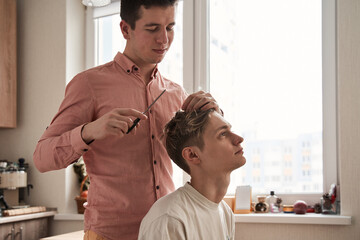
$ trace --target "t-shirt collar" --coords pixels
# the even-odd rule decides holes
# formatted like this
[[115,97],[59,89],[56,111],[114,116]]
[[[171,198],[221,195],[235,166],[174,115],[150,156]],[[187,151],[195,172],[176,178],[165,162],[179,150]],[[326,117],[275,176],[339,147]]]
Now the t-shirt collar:
[[187,182],[184,186],[185,191],[187,191],[191,193],[190,197],[191,196],[201,203],[203,204],[210,209],[217,210],[219,205],[220,204],[211,201],[204,196],[194,188],[191,186],[189,182]]

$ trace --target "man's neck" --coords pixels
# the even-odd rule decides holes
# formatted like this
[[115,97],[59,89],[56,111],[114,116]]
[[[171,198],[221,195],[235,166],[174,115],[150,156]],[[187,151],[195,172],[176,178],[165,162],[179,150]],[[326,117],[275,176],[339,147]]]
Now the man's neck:
[[213,202],[218,203],[223,199],[226,194],[230,181],[230,173],[221,176],[213,177],[204,177],[199,175],[193,176],[192,176],[190,184],[193,187],[200,193],[208,199]]

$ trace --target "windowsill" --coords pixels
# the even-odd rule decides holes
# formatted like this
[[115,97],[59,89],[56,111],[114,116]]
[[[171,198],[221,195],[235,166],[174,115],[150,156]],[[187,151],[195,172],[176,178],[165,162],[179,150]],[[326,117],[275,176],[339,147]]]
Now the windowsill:
[[[250,214],[235,214],[235,219],[236,223],[263,223],[298,224],[309,224],[332,225],[351,225],[351,216],[331,215],[327,215],[310,213],[304,214],[306,215],[286,214],[282,213],[278,214],[270,214],[272,213],[260,214],[252,213]],[[60,214],[56,214],[54,217],[54,220],[80,221],[84,221],[84,214],[79,214],[64,213]]]
[[67,213],[59,213],[61,214],[57,214],[54,216],[54,220],[58,220],[73,221],[82,221],[84,220],[84,216],[83,214]]
[[283,213],[276,214],[266,213],[265,214],[259,213],[253,213],[249,214],[235,214],[235,223],[263,223],[298,224],[309,224],[332,225],[351,225],[351,216],[331,215],[327,215],[311,213],[308,213],[304,215],[300,215]]

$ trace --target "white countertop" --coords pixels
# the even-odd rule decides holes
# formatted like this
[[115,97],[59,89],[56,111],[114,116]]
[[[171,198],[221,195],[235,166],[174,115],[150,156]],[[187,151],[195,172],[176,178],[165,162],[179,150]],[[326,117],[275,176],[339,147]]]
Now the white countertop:
[[21,221],[34,219],[47,217],[56,216],[54,215],[58,212],[54,211],[47,211],[45,212],[35,213],[20,215],[14,216],[0,217],[0,224],[8,223],[12,222],[16,222]]
[[72,233],[63,234],[55,236],[39,239],[42,240],[83,240],[84,235],[84,231],[82,229],[81,231],[71,232]]

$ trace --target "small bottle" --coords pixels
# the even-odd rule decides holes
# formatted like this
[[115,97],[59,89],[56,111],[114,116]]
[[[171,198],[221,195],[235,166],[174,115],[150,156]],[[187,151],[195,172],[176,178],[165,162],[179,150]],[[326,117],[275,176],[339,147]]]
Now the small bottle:
[[269,193],[271,194],[266,197],[266,202],[268,203],[269,207],[269,212],[274,213],[278,213],[280,212],[279,205],[277,202],[278,197],[276,196],[274,191],[272,191]]

